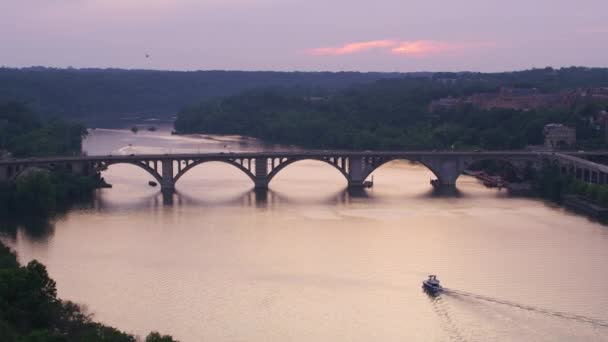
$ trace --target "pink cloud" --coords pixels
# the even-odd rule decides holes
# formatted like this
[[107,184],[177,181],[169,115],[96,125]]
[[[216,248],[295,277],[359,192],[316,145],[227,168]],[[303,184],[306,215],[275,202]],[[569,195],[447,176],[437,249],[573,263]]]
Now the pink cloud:
[[383,50],[391,54],[408,57],[421,58],[433,55],[438,55],[453,52],[474,49],[494,47],[497,44],[488,42],[453,42],[426,40],[406,41],[384,40],[376,40],[372,41],[358,42],[351,43],[336,47],[326,47],[307,50],[308,54],[318,56],[337,56],[357,53],[375,49]]
[[457,46],[454,44],[449,43],[440,41],[432,41],[421,40],[417,41],[409,41],[398,43],[400,44],[389,51],[393,54],[398,55],[417,57],[425,57],[429,55],[439,54],[445,52],[455,49]]
[[327,55],[343,55],[356,53],[374,49],[385,48],[389,48],[397,45],[398,43],[394,41],[390,40],[376,40],[372,41],[356,42],[337,47],[329,47],[317,48],[308,50],[308,54],[320,56]]

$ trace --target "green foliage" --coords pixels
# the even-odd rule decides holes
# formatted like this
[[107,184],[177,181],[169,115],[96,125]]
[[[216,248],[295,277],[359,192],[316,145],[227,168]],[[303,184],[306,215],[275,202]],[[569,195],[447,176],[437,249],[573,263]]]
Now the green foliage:
[[[573,108],[559,110],[543,109],[524,111],[497,109],[488,111],[466,106],[457,109],[429,113],[430,101],[447,96],[466,96],[485,91],[496,91],[502,86],[532,86],[551,91],[560,90],[587,82],[585,86],[608,84],[608,71],[603,69],[591,71],[563,69],[500,74],[437,74],[431,78],[409,77],[401,79],[383,80],[338,91],[317,91],[311,97],[311,91],[303,88],[257,89],[220,99],[206,100],[195,106],[183,109],[174,125],[178,133],[207,133],[248,135],[279,143],[298,145],[311,148],[354,149],[489,149],[518,149],[543,142],[542,129],[545,124],[553,122],[564,123],[577,128],[577,137],[582,148],[598,147],[603,145],[603,133],[592,124],[590,118],[596,111],[585,104],[578,104]],[[454,83],[446,84],[436,81],[442,77],[457,79]],[[578,74],[590,73],[584,77]]]
[[171,336],[167,335],[161,335],[160,333],[156,332],[152,332],[146,337],[145,342],[177,342]]
[[598,190],[596,201],[603,206],[608,206],[608,186],[600,186]]
[[[20,215],[37,216],[47,216],[77,200],[80,200],[90,195],[95,187],[95,183],[91,178],[75,175],[67,170],[57,169],[52,171],[36,169],[27,169],[18,176],[16,182],[0,183],[0,216],[4,217]],[[80,153],[82,140],[86,133],[84,126],[59,120],[52,120],[43,122],[25,106],[19,103],[0,104],[0,150],[5,149],[12,153],[14,157],[39,157]]]
[[24,210],[44,216],[48,215],[56,209],[57,202],[56,193],[56,186],[51,182],[51,177],[47,171],[41,170],[33,170],[27,174],[20,176],[16,182],[16,190],[14,198],[15,205],[24,207],[19,210]]
[[[93,321],[91,315],[88,314],[77,304],[57,298],[56,282],[49,277],[45,266],[34,260],[24,267],[19,265],[13,252],[0,242],[0,340],[4,342],[135,342],[136,338],[131,335]],[[176,342],[170,336],[151,333],[145,341]]]
[[608,185],[592,184],[586,183],[571,179],[573,180],[569,180],[569,185],[566,193],[579,196],[589,201],[597,204],[603,206],[608,207]]
[[252,88],[273,86],[290,87],[302,86],[315,88],[320,87],[328,89],[343,88],[354,84],[371,82],[382,78],[403,77],[405,74],[344,72],[337,73],[321,72],[252,72],[230,71],[204,71],[182,72],[142,70],[25,68],[21,69],[0,68],[0,101],[25,101],[36,111],[45,116],[51,115],[63,118],[76,118],[93,122],[114,121],[129,115],[157,115],[169,118],[182,107],[205,98],[230,95]]
[[15,157],[34,157],[80,153],[82,138],[88,133],[82,124],[71,123],[58,119],[54,119],[44,123],[23,104],[11,102],[4,104],[0,104],[0,150],[3,149],[10,151]]
[[16,182],[0,183],[0,215],[7,217],[27,216],[32,217],[48,217],[60,210],[65,209],[74,202],[90,198],[96,186],[95,182],[91,177],[80,176],[63,169],[57,169],[52,171],[37,169],[27,169],[22,175],[18,176]]
[[561,201],[562,197],[572,186],[569,180],[561,176],[557,167],[545,164],[539,173],[533,173],[532,180],[535,185],[537,193],[542,197],[550,199],[557,202]]

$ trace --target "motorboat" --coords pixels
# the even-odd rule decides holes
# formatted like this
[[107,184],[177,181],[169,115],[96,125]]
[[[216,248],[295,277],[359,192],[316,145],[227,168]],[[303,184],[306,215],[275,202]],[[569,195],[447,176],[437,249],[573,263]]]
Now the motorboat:
[[436,275],[429,275],[427,279],[423,281],[422,286],[425,291],[426,292],[432,295],[434,295],[438,294],[443,291],[443,287],[440,285],[440,281],[437,279]]

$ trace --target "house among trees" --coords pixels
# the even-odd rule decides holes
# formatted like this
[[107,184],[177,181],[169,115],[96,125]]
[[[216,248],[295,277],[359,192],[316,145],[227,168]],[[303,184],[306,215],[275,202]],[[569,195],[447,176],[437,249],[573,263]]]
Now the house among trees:
[[597,87],[595,88],[589,88],[585,89],[580,92],[580,96],[586,98],[601,100],[608,100],[608,87]]
[[545,94],[540,92],[537,88],[524,88],[502,87],[498,93],[476,93],[467,98],[455,98],[451,96],[432,101],[429,107],[430,112],[434,112],[442,110],[450,110],[462,108],[463,106],[468,105],[484,110],[501,109],[509,109],[522,111],[526,111],[541,108],[560,108],[564,109],[569,108],[576,100],[576,93],[572,91],[566,91],[558,93]]
[[470,103],[474,106],[485,110],[496,109],[509,109],[526,111],[541,108],[568,108],[573,102],[575,98],[567,93],[551,94],[543,94],[536,88],[522,88],[502,87],[497,94],[476,94],[470,97]]
[[576,130],[562,124],[552,123],[544,126],[543,133],[545,140],[545,147],[551,149],[565,149],[574,148],[576,144]]

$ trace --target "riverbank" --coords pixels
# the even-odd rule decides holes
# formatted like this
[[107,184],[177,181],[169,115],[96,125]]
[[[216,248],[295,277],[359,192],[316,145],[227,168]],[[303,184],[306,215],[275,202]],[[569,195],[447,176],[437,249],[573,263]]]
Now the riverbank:
[[484,170],[467,170],[463,173],[477,179],[485,186],[489,188],[495,188],[499,190],[506,189],[510,195],[532,197],[549,200],[563,207],[574,211],[582,215],[598,220],[603,223],[608,222],[608,187],[603,185],[594,184],[590,184],[563,177],[555,170],[545,167],[539,173],[524,180],[514,181],[509,181],[504,177],[496,175],[492,175]]
[[563,205],[567,208],[586,215],[594,218],[599,220],[603,222],[608,222],[608,208],[593,203],[588,201],[581,197],[576,195],[565,195],[563,199]]
[[88,177],[75,175],[67,170],[56,170],[52,171],[41,169],[31,169],[20,175],[15,181],[0,183],[0,217],[4,218],[27,217],[49,217],[59,212],[67,210],[73,204],[90,199],[95,189],[102,187],[106,184],[104,180]]
[[[103,341],[128,342],[142,341],[140,338],[94,321],[93,316],[78,304],[58,298],[55,280],[49,277],[46,266],[35,260],[31,261],[25,266],[20,265],[14,252],[0,242],[0,310],[0,337],[3,342],[42,341],[67,342]],[[146,337],[145,342],[176,342],[172,337],[153,332]]]

